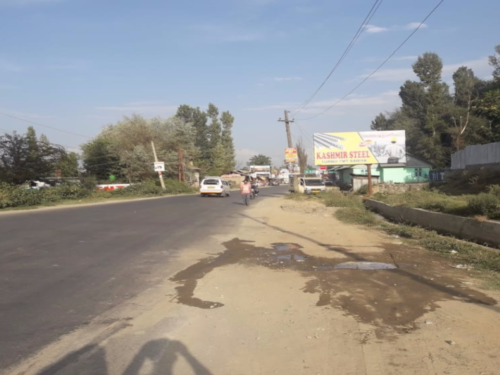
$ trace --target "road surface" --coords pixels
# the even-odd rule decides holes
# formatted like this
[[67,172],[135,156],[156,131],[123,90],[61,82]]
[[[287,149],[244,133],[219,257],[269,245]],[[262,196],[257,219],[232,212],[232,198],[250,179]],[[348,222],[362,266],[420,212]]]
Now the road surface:
[[443,257],[377,230],[344,223],[334,216],[341,213],[316,201],[283,199],[287,187],[261,189],[261,196],[249,207],[243,206],[237,193],[230,198],[202,198],[198,196],[182,196],[102,205],[0,214],[0,375],[86,375],[335,374],[372,375],[438,374],[497,374],[500,320],[500,291],[482,289],[482,282],[471,270],[451,268],[460,258]]
[[[0,371],[25,358],[62,335],[86,324],[104,312],[139,294],[160,280],[163,275],[172,273],[169,260],[193,242],[218,233],[230,231],[236,221],[233,215],[246,209],[236,191],[228,198],[189,196],[180,196],[113,204],[103,204],[87,206],[0,214],[0,349]],[[258,200],[286,194],[287,187],[262,188]]]

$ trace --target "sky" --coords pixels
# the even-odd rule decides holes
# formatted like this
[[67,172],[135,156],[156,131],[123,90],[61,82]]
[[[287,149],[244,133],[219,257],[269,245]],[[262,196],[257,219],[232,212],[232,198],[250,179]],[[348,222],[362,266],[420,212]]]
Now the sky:
[[[384,0],[346,58],[311,102],[301,111],[295,111],[318,88],[342,54],[373,5],[374,0],[200,0],[182,1],[148,0],[0,0],[0,112],[61,130],[35,125],[37,132],[46,134],[52,142],[61,144],[73,150],[99,133],[101,128],[135,112],[146,117],[172,116],[181,103],[206,108],[212,102],[222,111],[228,110],[235,116],[234,135],[238,165],[242,166],[255,154],[269,155],[276,164],[281,164],[287,144],[284,124],[277,121],[286,109],[292,111],[292,134],[295,141],[302,137],[312,159],[312,134],[316,132],[341,132],[369,130],[371,121],[378,113],[393,110],[401,104],[397,92],[406,79],[416,79],[410,67],[418,56],[428,51],[438,53],[444,61],[443,80],[450,83],[453,72],[462,65],[472,68],[479,78],[490,78],[492,70],[486,59],[500,41],[500,3],[496,0],[473,2],[462,0],[446,0],[387,64],[344,100],[327,112],[312,119],[347,94],[391,54],[437,4],[439,0]],[[29,123],[0,114],[0,130],[24,132]]]

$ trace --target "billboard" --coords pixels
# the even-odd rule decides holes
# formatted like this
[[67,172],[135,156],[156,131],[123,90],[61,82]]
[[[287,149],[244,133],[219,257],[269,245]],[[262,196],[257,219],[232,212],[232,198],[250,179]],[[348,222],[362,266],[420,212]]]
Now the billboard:
[[335,133],[314,133],[314,149],[315,165],[345,165],[368,164],[402,164],[406,163],[406,156],[405,133],[404,129],[395,131],[378,131]]
[[294,163],[298,161],[297,150],[296,148],[286,148],[285,151],[285,161],[288,163]]

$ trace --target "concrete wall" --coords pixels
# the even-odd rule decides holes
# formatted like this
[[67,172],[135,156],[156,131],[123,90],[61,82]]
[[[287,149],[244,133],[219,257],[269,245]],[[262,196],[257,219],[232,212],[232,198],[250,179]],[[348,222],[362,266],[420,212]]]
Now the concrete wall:
[[381,182],[404,183],[409,183],[424,182],[429,181],[429,176],[430,168],[421,168],[421,176],[415,176],[415,172],[416,168],[412,167],[393,167],[389,168],[383,168],[381,176]]
[[478,145],[468,146],[463,150],[456,152],[451,155],[451,169],[465,169],[472,166],[482,166],[490,164],[500,163],[500,141],[495,143],[493,143],[482,145]]
[[432,229],[442,233],[448,233],[460,238],[472,240],[492,246],[500,247],[500,222],[492,221],[479,221],[474,219],[462,217],[419,209],[404,207],[394,207],[378,201],[372,200],[366,200],[364,204],[385,216],[392,219],[408,222],[416,225]]
[[401,184],[383,183],[379,183],[373,187],[373,192],[376,193],[378,192],[392,194],[398,194],[411,191],[419,191],[425,189],[429,187],[429,183],[419,183]]

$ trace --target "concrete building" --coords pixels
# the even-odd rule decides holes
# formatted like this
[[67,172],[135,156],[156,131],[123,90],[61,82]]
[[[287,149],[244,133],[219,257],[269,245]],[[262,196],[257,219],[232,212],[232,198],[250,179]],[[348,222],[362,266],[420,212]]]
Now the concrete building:
[[[405,164],[386,164],[372,165],[371,173],[374,180],[374,184],[379,183],[416,183],[429,181],[429,175],[432,165],[411,155],[407,155],[407,160]],[[338,174],[338,179],[347,184],[353,185],[355,191],[354,185],[359,185],[366,184],[367,178],[367,165],[354,165],[334,168]]]

